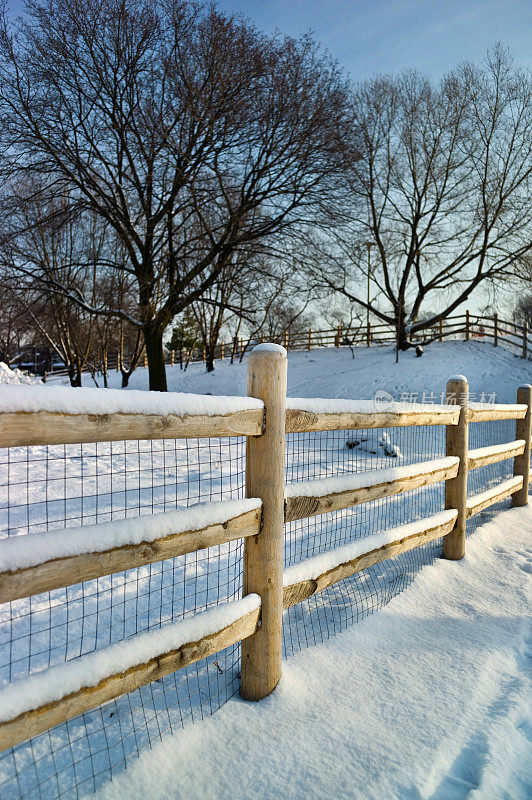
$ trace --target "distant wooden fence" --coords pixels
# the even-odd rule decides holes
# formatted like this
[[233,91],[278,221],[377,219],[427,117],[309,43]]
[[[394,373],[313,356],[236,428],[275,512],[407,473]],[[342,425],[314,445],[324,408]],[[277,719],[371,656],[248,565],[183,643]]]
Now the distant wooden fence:
[[[468,310],[464,314],[451,316],[436,325],[418,332],[413,337],[413,341],[456,339],[490,341],[496,346],[502,344],[507,347],[515,354],[525,358],[532,357],[532,334],[526,324],[522,326],[516,323],[498,318],[497,314],[490,317],[472,314]],[[371,323],[347,327],[339,325],[334,329],[297,331],[286,330],[277,341],[287,350],[308,351],[319,348],[335,348],[359,346],[373,346],[396,343],[395,327],[386,323]],[[265,339],[235,337],[232,341],[217,344],[215,350],[215,360],[238,359]],[[166,364],[173,365],[205,361],[205,347],[195,347],[190,351],[184,349],[166,354]]]
[[[151,521],[160,531],[148,541],[132,543],[125,533],[136,520],[111,522],[113,547],[95,550],[86,527],[67,529],[76,543],[75,553],[67,556],[52,552],[30,564],[19,558],[11,539],[0,540],[0,577],[0,599],[2,603],[242,538],[244,542],[243,599],[221,604],[197,615],[127,639],[104,649],[107,673],[94,667],[100,650],[15,681],[0,690],[0,749],[8,748],[91,709],[241,641],[241,695],[256,701],[273,691],[281,676],[281,639],[283,610],[374,564],[443,536],[445,558],[456,559],[464,556],[466,519],[510,495],[515,506],[527,504],[530,479],[532,386],[520,387],[515,405],[469,404],[467,380],[459,376],[447,382],[448,405],[431,407],[402,404],[375,411],[342,400],[286,402],[287,357],[281,348],[269,345],[255,349],[248,361],[248,397],[258,398],[239,411],[227,413],[225,398],[208,398],[220,404],[220,414],[196,414],[193,404],[185,414],[99,413],[68,414],[60,412],[12,410],[0,414],[0,447],[155,438],[247,436],[246,493],[251,507],[235,512],[234,501],[217,502],[214,522],[198,526],[195,508],[153,515]],[[446,457],[394,469],[379,469],[316,481],[285,484],[285,433],[412,426],[446,426]],[[283,569],[284,521],[300,519],[380,499],[445,480],[445,509],[425,519],[377,533]],[[468,449],[469,424],[500,419],[517,419],[515,441],[473,450]],[[481,494],[467,497],[467,471],[513,457],[514,477]],[[85,679],[82,686],[72,684],[72,664],[77,664]],[[14,715],[8,710],[14,694],[24,699]],[[126,643],[129,655],[125,662],[120,660]],[[175,526],[168,533],[169,513]],[[143,644],[135,657],[137,640]]]
[[[498,318],[497,314],[490,317],[472,314],[467,310],[465,314],[451,316],[441,322],[414,335],[414,341],[455,339],[492,341],[495,346],[502,344],[515,354],[525,358],[532,358],[532,334],[527,325],[522,325]],[[390,344],[396,341],[395,330],[392,325],[372,323],[347,327],[340,325],[333,329],[300,331],[296,332],[288,330],[281,334],[278,341],[287,350],[312,350],[318,348],[335,348],[359,346],[372,346]],[[214,349],[214,360],[238,360],[265,339],[235,337],[231,342],[219,342]],[[164,352],[166,365],[186,367],[190,363],[206,362],[206,348],[196,343],[193,347]],[[108,371],[119,369],[119,353],[110,349],[106,361]],[[63,368],[49,370],[48,375],[67,375],[68,371]],[[141,357],[140,365],[148,366],[145,354]]]

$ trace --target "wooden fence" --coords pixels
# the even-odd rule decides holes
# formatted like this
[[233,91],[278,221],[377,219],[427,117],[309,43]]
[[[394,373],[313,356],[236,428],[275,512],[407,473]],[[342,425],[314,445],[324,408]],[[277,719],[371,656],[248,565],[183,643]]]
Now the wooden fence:
[[[451,316],[437,324],[413,335],[414,341],[456,339],[488,341],[496,346],[502,344],[515,354],[525,358],[532,356],[532,335],[527,325],[522,325],[499,318],[497,314],[490,317],[472,314],[467,310],[464,314]],[[282,333],[278,341],[286,350],[309,351],[319,348],[335,348],[359,346],[375,346],[395,343],[396,337],[394,326],[386,323],[369,323],[345,327],[340,325],[333,329],[293,331],[289,330]],[[218,343],[215,348],[215,360],[238,359],[265,339],[236,337],[230,342]],[[205,361],[205,347],[197,346],[189,350],[174,351],[166,354],[166,364],[171,365],[184,365],[188,363]]]
[[[532,334],[527,326],[501,319],[496,314],[491,317],[475,315],[466,310],[465,314],[452,316],[434,326],[414,335],[414,341],[456,339],[490,341],[496,346],[502,344],[515,354],[525,358],[532,357]],[[287,350],[312,350],[318,348],[333,348],[390,344],[396,341],[395,331],[392,325],[372,323],[347,327],[339,326],[333,329],[300,331],[296,332],[289,330],[282,333],[278,342]],[[238,360],[265,339],[234,337],[233,341],[217,343],[214,349],[215,360]],[[206,348],[197,344],[189,348],[165,352],[166,365],[186,367],[190,363],[206,362]],[[108,371],[119,369],[120,358],[116,351],[110,350],[106,359]],[[49,371],[47,375],[63,376],[68,374],[67,370],[59,368]],[[140,365],[147,366],[146,354],[142,355]]]
[[[68,529],[76,550],[67,556],[49,550],[44,558],[33,558],[31,564],[17,556],[16,537],[0,541],[0,589],[2,603],[188,553],[240,538],[244,539],[243,599],[222,604],[192,617],[126,639],[102,649],[15,681],[0,690],[0,749],[9,748],[56,725],[228,647],[242,641],[241,694],[245,699],[262,699],[276,687],[281,675],[281,639],[283,610],[372,565],[443,536],[445,558],[456,559],[464,556],[466,519],[508,496],[517,507],[527,504],[530,479],[532,386],[520,387],[515,405],[470,405],[466,378],[458,376],[447,382],[448,405],[433,407],[397,404],[386,410],[367,411],[368,406],[344,401],[286,401],[287,358],[282,348],[272,345],[256,348],[248,360],[248,396],[256,399],[243,409],[228,412],[224,398],[208,398],[220,404],[220,414],[197,414],[192,404],[186,413],[76,413],[12,410],[0,413],[0,447],[160,438],[246,436],[246,492],[251,507],[235,513],[234,501],[218,501],[208,524],[198,525],[194,508],[153,515],[151,522],[160,532],[148,541],[132,542],[130,534],[136,520],[111,521],[113,546],[96,549],[83,527]],[[393,470],[383,469],[285,486],[285,433],[412,426],[446,426],[446,457]],[[422,520],[393,528],[311,558],[283,570],[284,523],[388,497],[445,480],[445,509]],[[468,450],[468,425],[499,419],[516,419],[516,439],[506,444]],[[513,457],[514,477],[481,494],[467,497],[467,471]],[[83,686],[72,679],[73,665],[76,675],[84,675]]]

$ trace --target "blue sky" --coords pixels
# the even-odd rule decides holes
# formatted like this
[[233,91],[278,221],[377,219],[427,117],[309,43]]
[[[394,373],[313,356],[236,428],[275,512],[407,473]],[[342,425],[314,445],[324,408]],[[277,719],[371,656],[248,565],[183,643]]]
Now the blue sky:
[[312,29],[315,36],[348,71],[355,80],[362,80],[377,72],[393,72],[406,68],[416,68],[437,78],[462,60],[476,60],[483,57],[489,45],[499,40],[509,46],[519,64],[532,68],[532,0],[222,0],[217,4],[225,10],[242,12],[256,23],[259,28],[270,31],[277,28],[294,36]]
[[[240,12],[255,22],[259,28],[268,31],[278,30],[296,36],[312,29],[316,39],[344,66],[355,80],[362,80],[378,72],[393,72],[406,68],[416,68],[437,78],[461,61],[481,59],[489,46],[499,40],[509,46],[519,64],[532,68],[532,0],[219,0],[218,6],[229,12]],[[24,6],[23,0],[8,0],[8,6],[12,13],[20,13]]]

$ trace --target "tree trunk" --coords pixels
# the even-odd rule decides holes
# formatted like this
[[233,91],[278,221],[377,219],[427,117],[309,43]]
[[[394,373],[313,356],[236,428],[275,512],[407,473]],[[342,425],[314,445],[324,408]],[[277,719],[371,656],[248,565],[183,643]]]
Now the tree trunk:
[[208,373],[214,371],[215,367],[214,361],[215,361],[214,346],[209,346],[205,348],[206,358],[206,369]]
[[82,387],[82,376],[80,367],[77,361],[69,366],[69,376],[71,387]]
[[143,330],[149,374],[149,387],[150,391],[156,391],[167,392],[167,387],[162,334],[149,328],[144,328]]
[[396,336],[398,349],[405,351],[409,349],[412,345],[408,337],[406,327],[406,317],[404,309],[399,308],[396,312]]

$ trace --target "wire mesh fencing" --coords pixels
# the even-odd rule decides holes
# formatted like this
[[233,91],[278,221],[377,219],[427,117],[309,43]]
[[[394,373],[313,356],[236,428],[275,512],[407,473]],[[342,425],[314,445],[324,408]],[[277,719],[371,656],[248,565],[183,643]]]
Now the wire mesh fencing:
[[[370,567],[332,586],[285,611],[283,622],[283,647],[286,656],[324,640],[385,605],[408,585],[423,566],[431,563],[442,555],[442,540],[438,539]],[[287,435],[286,483],[335,476],[414,463],[445,456],[445,426],[413,426],[400,428],[318,432]],[[445,483],[437,483],[411,491],[337,511],[287,523],[285,527],[285,566],[383,530],[419,520],[444,509]],[[515,420],[473,423],[469,427],[469,449],[512,441],[515,437]],[[468,474],[468,496],[491,488],[512,475],[514,462],[510,459],[476,469]],[[493,506],[468,522],[469,534],[480,523],[495,512]]]
[[[245,438],[141,441],[8,449],[0,450],[0,536],[15,536],[164,512],[199,502],[244,497],[245,487]],[[0,685],[211,607],[222,600],[240,598],[242,590],[243,542],[237,541],[42,594],[0,606]],[[236,645],[106,704],[0,754],[0,795],[2,799],[79,800],[124,768],[130,758],[157,742],[162,736],[211,714],[238,691],[240,647]],[[286,450],[286,483],[291,483],[415,463],[445,456],[445,429],[442,425],[288,434]],[[322,641],[379,608],[405,588],[421,567],[442,554],[439,539],[357,573],[284,612],[283,642],[285,656]],[[386,529],[421,519],[444,508],[444,483],[439,483],[341,510],[285,524],[285,566]],[[515,439],[514,421],[470,424],[470,449]],[[470,472],[469,493],[481,492],[512,474],[512,461],[504,461]]]
[[[289,435],[287,446],[287,482],[336,476],[415,463],[445,456],[445,428],[440,426],[415,426],[400,428],[321,432]],[[381,562],[332,586],[286,611],[283,622],[284,654],[289,655],[305,647],[322,641],[384,605],[408,584],[418,569],[440,555],[441,543],[431,542],[396,558]],[[418,520],[442,509],[444,502],[444,484],[438,483],[330,513],[288,523],[285,527],[285,562],[287,566],[322,552],[368,536],[382,530]]]
[[[471,450],[491,445],[501,444],[515,440],[516,436],[516,425],[514,420],[500,420],[496,422],[477,422],[469,425],[469,449]],[[513,460],[509,459],[492,464],[483,466],[468,472],[468,496],[482,492],[493,487],[502,481],[512,476],[513,472]]]
[[[238,437],[219,439],[139,441],[8,449],[0,450],[0,517],[3,536],[21,535],[164,512],[208,500],[234,499],[244,496],[245,438]],[[0,607],[0,681],[2,685],[40,670],[70,660],[113,643],[241,596],[243,544],[237,541],[8,603]],[[0,792],[1,800],[78,798],[89,794],[126,764],[128,759],[161,738],[166,733],[211,713],[238,691],[239,647],[234,646],[72,720],[0,754]]]

